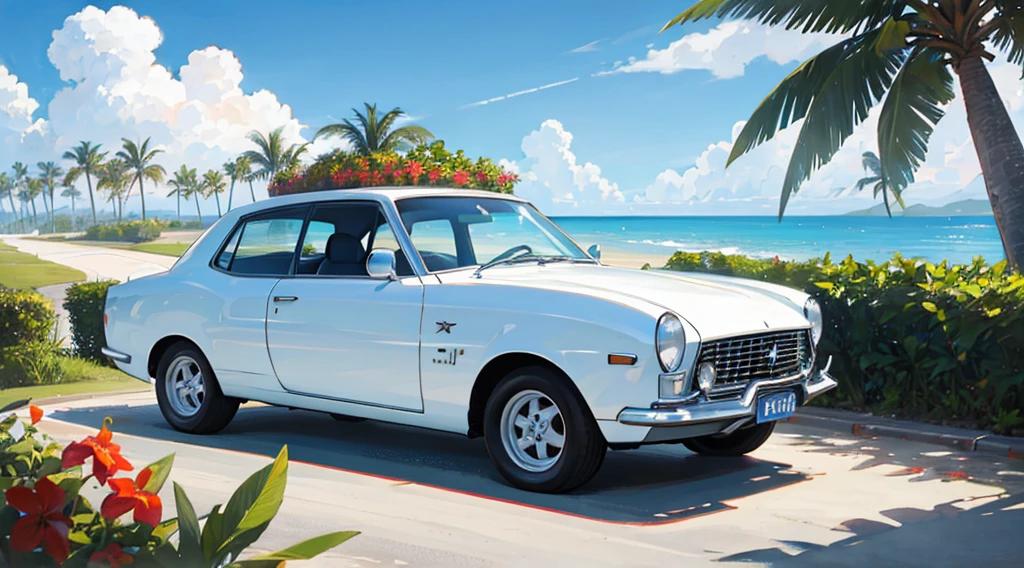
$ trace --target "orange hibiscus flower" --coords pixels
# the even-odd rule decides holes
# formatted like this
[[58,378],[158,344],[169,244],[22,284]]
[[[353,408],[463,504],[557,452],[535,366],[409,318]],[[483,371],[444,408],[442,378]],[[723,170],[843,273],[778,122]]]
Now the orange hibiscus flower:
[[120,471],[132,471],[133,467],[120,453],[120,446],[111,442],[113,433],[106,427],[109,418],[104,420],[102,427],[97,436],[88,436],[81,442],[73,442],[66,447],[62,455],[62,468],[65,469],[84,464],[89,457],[93,457],[93,474],[100,484],[106,484],[107,479]]
[[89,559],[91,563],[104,564],[112,568],[120,568],[126,565],[133,564],[134,560],[130,554],[124,552],[121,546],[115,543],[111,543],[101,550],[93,553]]
[[158,495],[139,489],[144,488],[152,475],[152,471],[148,468],[141,471],[134,482],[127,478],[109,479],[109,487],[116,492],[106,496],[101,506],[101,514],[108,519],[115,519],[130,511],[134,511],[133,517],[135,521],[155,527],[160,523],[162,516],[162,502]]

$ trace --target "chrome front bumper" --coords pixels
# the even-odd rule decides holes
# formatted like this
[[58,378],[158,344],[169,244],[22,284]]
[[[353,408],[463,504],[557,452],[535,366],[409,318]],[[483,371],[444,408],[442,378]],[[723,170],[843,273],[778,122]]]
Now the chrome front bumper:
[[130,355],[114,350],[105,346],[101,348],[101,353],[105,356],[115,361],[127,364],[130,364],[132,359]]
[[664,401],[652,404],[652,408],[626,408],[619,413],[617,421],[623,424],[650,427],[659,427],[682,426],[712,422],[733,420],[738,425],[755,417],[759,391],[766,389],[784,389],[788,387],[802,390],[802,403],[806,402],[837,386],[837,382],[828,374],[827,368],[812,376],[759,381],[749,385],[740,398],[721,401],[708,401],[698,392],[671,404]]

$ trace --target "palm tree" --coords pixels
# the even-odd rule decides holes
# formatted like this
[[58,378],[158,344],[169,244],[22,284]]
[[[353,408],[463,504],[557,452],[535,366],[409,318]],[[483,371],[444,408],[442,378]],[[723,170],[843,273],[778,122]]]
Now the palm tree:
[[93,224],[97,222],[96,211],[91,178],[101,166],[108,152],[99,152],[101,144],[93,145],[87,141],[82,141],[79,145],[64,153],[62,159],[74,161],[76,165],[69,170],[68,175],[72,183],[82,175],[86,178],[92,212]]
[[888,216],[892,217],[888,193],[892,193],[894,198],[901,208],[906,209],[900,191],[888,187],[882,177],[881,172],[881,164],[877,155],[873,152],[868,151],[862,154],[862,165],[865,171],[868,175],[858,180],[855,186],[858,191],[862,191],[865,187],[874,184],[874,196],[876,199],[881,192]]
[[140,196],[142,208],[142,220],[146,220],[143,179],[148,179],[156,183],[162,182],[166,173],[164,167],[152,163],[156,156],[164,151],[160,149],[149,149],[150,137],[139,144],[128,139],[122,137],[123,147],[116,155],[126,163],[135,173],[135,178],[140,187]]
[[828,162],[857,125],[866,119],[870,108],[881,102],[878,130],[880,176],[886,187],[899,193],[914,181],[914,173],[925,158],[929,136],[955,94],[951,68],[959,77],[970,129],[1009,265],[1018,266],[1024,264],[1024,148],[983,60],[993,61],[996,56],[987,49],[1007,51],[1010,63],[1024,64],[1024,5],[1006,0],[863,0],[859,1],[787,0],[701,0],[672,20],[663,28],[712,17],[739,17],[807,33],[830,32],[849,36],[806,61],[774,88],[754,112],[736,139],[728,163],[775,135],[779,130],[804,119],[781,191],[780,220],[790,197],[815,169]]
[[25,218],[24,211],[27,208],[28,198],[22,198],[23,194],[27,194],[28,190],[27,185],[27,174],[28,170],[26,165],[20,162],[15,162],[12,166],[12,170],[13,176],[12,180],[15,188],[22,203],[23,213],[21,217],[23,231]]
[[222,216],[219,200],[219,195],[225,191],[226,185],[222,174],[216,170],[210,169],[204,174],[202,184],[203,189],[202,192],[204,197],[214,196],[217,205],[218,217]]
[[9,200],[12,212],[15,222],[19,221],[16,207],[14,203],[14,191],[15,187],[13,181],[8,176],[6,172],[0,172],[0,201],[6,196]]
[[177,201],[177,219],[180,224],[181,220],[180,203],[182,197],[188,198],[191,194],[192,189],[197,183],[197,173],[195,169],[189,169],[184,163],[168,182],[168,185],[174,189],[166,195],[169,197],[175,194]]
[[430,131],[421,126],[411,125],[394,128],[396,120],[406,115],[398,106],[379,117],[376,104],[364,103],[365,114],[352,108],[357,125],[347,119],[340,123],[330,124],[319,129],[315,135],[314,140],[321,138],[342,137],[351,143],[358,154],[367,155],[378,152],[397,151],[405,147],[418,145],[429,141],[434,138]]
[[271,183],[277,173],[297,164],[299,157],[307,150],[307,144],[293,144],[286,146],[282,135],[283,126],[271,131],[267,137],[257,131],[250,132],[248,138],[257,146],[259,150],[249,150],[241,155],[260,168],[251,174],[258,179],[266,179]]
[[255,202],[256,200],[252,182],[254,178],[251,166],[251,161],[243,155],[238,157],[235,162],[236,174],[240,180],[244,180],[248,183],[250,190],[252,201]]
[[48,195],[50,203],[51,232],[56,232],[55,225],[55,217],[54,194],[58,181],[64,174],[63,170],[58,165],[51,161],[47,162],[39,162],[36,166],[40,169],[41,177],[46,189],[46,195],[44,195],[44,203]]
[[34,199],[43,193],[43,182],[37,178],[26,178],[24,182],[25,188],[19,196],[22,200],[31,205],[33,220],[33,224],[34,228],[38,229],[38,224],[37,211]]
[[200,229],[203,225],[200,203],[200,199],[202,195],[203,188],[196,178],[195,180],[196,173],[194,169],[191,171],[192,181],[182,196],[187,200],[188,200],[194,197],[196,205],[198,219],[199,217]]
[[28,190],[26,189],[18,192],[18,198],[21,203],[20,207],[22,211],[21,220],[21,232],[27,232],[27,228],[25,225],[25,218],[27,214],[28,205],[32,198]]
[[108,192],[108,200],[114,208],[118,222],[122,220],[123,205],[128,199],[131,188],[134,184],[136,178],[136,174],[132,167],[122,159],[116,158],[108,162],[99,170],[97,188]]
[[76,231],[76,215],[75,208],[76,198],[81,197],[81,192],[73,186],[73,182],[70,183],[66,176],[62,184],[64,188],[61,194],[62,197],[70,198],[71,209],[72,231]]
[[236,182],[239,178],[237,171],[237,162],[230,161],[223,164],[222,168],[224,172],[230,179],[229,196],[229,200],[227,206],[227,211],[230,211],[232,206],[233,194],[234,187]]

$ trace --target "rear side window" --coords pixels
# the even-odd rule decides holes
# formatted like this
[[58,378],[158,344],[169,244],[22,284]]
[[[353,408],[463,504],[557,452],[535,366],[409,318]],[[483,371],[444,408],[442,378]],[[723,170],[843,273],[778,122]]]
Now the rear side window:
[[289,275],[305,218],[306,208],[275,211],[247,219],[242,222],[215,261],[215,266],[234,274],[279,276]]

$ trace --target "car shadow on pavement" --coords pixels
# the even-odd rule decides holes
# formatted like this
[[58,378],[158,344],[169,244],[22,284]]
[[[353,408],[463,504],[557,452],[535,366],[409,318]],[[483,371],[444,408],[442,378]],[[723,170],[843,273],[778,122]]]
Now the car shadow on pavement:
[[632,451],[609,451],[602,469],[590,483],[570,495],[547,495],[522,491],[508,485],[492,467],[483,441],[451,434],[379,422],[339,422],[322,413],[263,406],[241,409],[231,424],[218,435],[201,436],[185,434],[169,428],[156,405],[95,407],[54,411],[51,418],[98,429],[106,416],[113,418],[116,432],[142,437],[274,457],[286,443],[292,461],[395,480],[601,521],[625,524],[659,524],[675,522],[732,508],[727,502],[811,479],[787,465],[750,458],[707,458],[694,455],[680,445],[654,446]]

